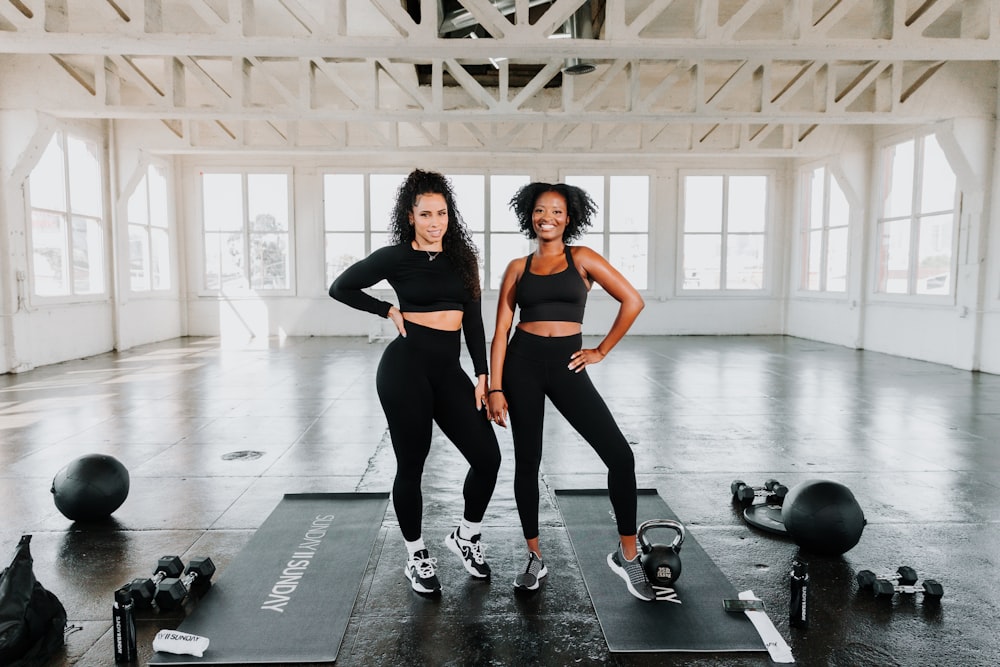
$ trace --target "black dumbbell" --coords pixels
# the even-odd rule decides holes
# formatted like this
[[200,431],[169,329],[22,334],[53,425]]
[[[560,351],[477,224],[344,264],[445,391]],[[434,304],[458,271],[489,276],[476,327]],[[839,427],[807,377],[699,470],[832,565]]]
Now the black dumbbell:
[[734,500],[745,506],[751,505],[757,497],[765,498],[769,501],[781,505],[788,492],[788,488],[776,480],[772,479],[767,479],[762,487],[751,487],[741,480],[734,480],[731,484],[731,490]]
[[184,570],[184,565],[179,556],[173,555],[160,557],[152,577],[134,579],[126,585],[136,609],[147,609],[151,607],[159,584],[165,579],[180,576]]
[[891,581],[879,579],[874,583],[873,588],[876,597],[882,597],[891,596],[897,593],[908,594],[923,593],[925,602],[938,602],[943,595],[943,586],[935,580],[931,579],[927,579],[922,582],[920,586],[913,584],[896,584]]
[[211,585],[210,580],[216,569],[211,559],[207,557],[198,557],[190,560],[183,578],[167,578],[161,581],[156,592],[155,601],[161,612],[179,607],[190,593],[196,596],[202,596]]
[[897,584],[902,585],[911,585],[916,583],[918,579],[918,575],[912,567],[903,565],[899,567],[895,573],[891,574],[877,574],[870,570],[862,570],[857,573],[856,577],[860,589],[866,589],[873,588],[877,581],[884,581],[893,585]]

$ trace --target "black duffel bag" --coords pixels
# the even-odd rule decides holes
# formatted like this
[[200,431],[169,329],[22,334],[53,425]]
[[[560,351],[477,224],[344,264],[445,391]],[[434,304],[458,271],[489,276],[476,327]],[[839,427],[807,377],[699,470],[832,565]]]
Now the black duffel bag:
[[41,664],[63,647],[67,618],[65,608],[57,597],[38,582],[33,573],[33,562],[29,546],[32,535],[23,535],[15,549],[10,565],[0,573],[0,664],[15,667]]

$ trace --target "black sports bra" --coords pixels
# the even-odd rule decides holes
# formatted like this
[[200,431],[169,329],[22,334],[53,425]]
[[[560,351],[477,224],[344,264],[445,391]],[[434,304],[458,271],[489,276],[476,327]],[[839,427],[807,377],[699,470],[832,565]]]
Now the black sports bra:
[[566,246],[565,251],[568,267],[561,272],[549,275],[539,275],[531,273],[530,268],[533,255],[527,255],[524,271],[515,290],[515,301],[520,310],[520,322],[551,321],[583,322],[588,290],[586,284],[579,274],[574,264],[570,247]]

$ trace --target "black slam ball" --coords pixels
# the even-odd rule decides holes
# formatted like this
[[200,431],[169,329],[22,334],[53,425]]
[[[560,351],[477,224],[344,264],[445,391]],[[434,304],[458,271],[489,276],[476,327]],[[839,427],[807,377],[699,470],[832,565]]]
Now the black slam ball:
[[125,466],[113,456],[98,454],[89,454],[73,460],[55,475],[51,489],[57,509],[67,518],[76,521],[94,521],[107,518],[123,504],[129,492],[129,474]]
[[842,484],[827,480],[809,480],[790,489],[784,500],[781,513],[783,522],[790,537],[804,550],[822,555],[840,555],[854,547],[860,539],[866,521],[862,510],[850,489]]

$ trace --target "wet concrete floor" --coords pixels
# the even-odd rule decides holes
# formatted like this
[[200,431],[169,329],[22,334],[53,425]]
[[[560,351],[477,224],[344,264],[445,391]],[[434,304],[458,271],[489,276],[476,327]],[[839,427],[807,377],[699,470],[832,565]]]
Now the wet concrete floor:
[[[590,372],[636,452],[639,487],[656,488],[737,590],[751,589],[766,602],[771,618],[803,665],[980,665],[1000,662],[1000,586],[996,577],[1000,491],[1000,377],[787,337],[631,337]],[[36,576],[66,605],[70,625],[65,652],[48,665],[112,665],[111,598],[116,587],[148,572],[161,554],[211,555],[221,574],[286,492],[389,491],[395,463],[372,379],[384,344],[345,338],[289,338],[231,347],[214,338],[184,338],[0,377],[0,557],[5,565],[21,533],[31,533]],[[549,406],[542,477],[541,535],[550,575],[539,594],[515,597],[510,583],[524,565],[524,549],[512,493],[513,455],[509,431],[497,429],[505,462],[482,534],[495,576],[490,584],[470,580],[440,541],[460,518],[464,461],[437,429],[424,480],[425,538],[436,550],[444,592],[439,601],[412,594],[402,574],[404,548],[389,504],[336,664],[340,665],[768,665],[768,654],[610,654],[551,493],[554,488],[605,488],[605,470],[593,452]],[[730,498],[730,482],[736,477],[758,485],[771,476],[791,487],[808,479],[832,479],[851,488],[868,521],[858,545],[840,557],[803,554],[792,541],[747,527]],[[55,509],[50,491],[53,476],[70,460],[87,453],[111,454],[126,464],[132,480],[128,499],[106,524],[72,523]],[[944,585],[941,605],[926,604],[919,594],[879,599],[858,590],[854,575],[861,569],[889,571],[904,563]],[[809,630],[788,628],[788,572],[799,556],[809,561],[813,604]],[[138,629],[142,663],[150,657],[154,632],[179,625],[185,612],[142,615]]]

